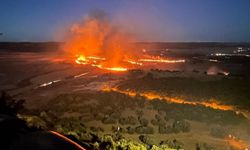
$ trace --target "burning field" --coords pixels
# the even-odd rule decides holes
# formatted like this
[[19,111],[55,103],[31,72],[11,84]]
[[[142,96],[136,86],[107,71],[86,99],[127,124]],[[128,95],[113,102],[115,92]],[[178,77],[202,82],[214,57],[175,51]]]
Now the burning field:
[[250,150],[250,27],[250,0],[240,1],[217,0],[201,1],[141,0],[76,0],[38,1],[31,0],[21,1],[12,1],[4,0],[0,4],[0,116],[0,150],[32,149],[120,150]]
[[[160,147],[164,141],[174,149],[173,141],[177,140],[178,145],[184,149],[207,148],[228,149],[233,148],[241,150],[249,147],[249,120],[248,101],[247,89],[249,89],[249,80],[233,76],[233,70],[230,75],[203,73],[202,68],[209,72],[212,65],[218,71],[230,70],[226,68],[222,68],[223,64],[218,64],[206,62],[202,64],[196,64],[192,62],[198,59],[189,57],[175,57],[165,56],[158,52],[153,54],[150,50],[137,50],[138,54],[134,52],[127,60],[122,53],[119,61],[103,54],[87,54],[81,49],[76,53],[71,55],[63,53],[33,52],[3,52],[0,58],[2,71],[0,75],[3,89],[16,98],[25,100],[25,106],[27,110],[21,113],[20,117],[25,119],[32,125],[62,133],[74,135],[79,139],[86,140],[91,140],[91,133],[101,134],[104,138],[108,134],[120,134],[126,139],[142,143],[138,136],[145,135],[147,139],[151,139],[153,144]],[[78,133],[84,129],[85,133]],[[191,67],[195,69],[184,70]]]
[[[111,21],[104,15],[95,13],[86,17],[82,23],[74,24],[66,34],[65,43],[58,43],[59,50],[51,52],[51,47],[49,51],[24,51],[31,47],[42,47],[37,44],[27,43],[16,46],[24,50],[23,52],[12,50],[13,46],[6,46],[0,54],[0,65],[1,69],[0,76],[1,90],[5,90],[12,96],[18,99],[25,99],[24,111],[19,113],[19,117],[25,120],[31,125],[48,130],[53,130],[61,133],[73,135],[83,142],[89,141],[89,145],[94,145],[95,136],[102,140],[106,138],[112,139],[114,145],[119,145],[121,139],[136,142],[132,145],[145,147],[149,145],[159,147],[167,146],[172,149],[204,149],[247,150],[250,144],[249,89],[250,82],[249,77],[249,61],[234,55],[230,58],[226,55],[214,55],[210,52],[205,54],[196,49],[208,49],[215,46],[213,44],[161,43],[135,43],[136,39]],[[220,45],[219,49],[233,50],[237,49],[239,45]]]
[[152,63],[184,63],[185,59],[164,58],[159,56],[151,56],[146,54],[145,51],[137,50],[135,46],[131,44],[136,40],[127,34],[120,28],[110,23],[111,21],[103,14],[97,13],[88,16],[84,19],[83,23],[78,24],[74,24],[71,28],[64,47],[66,53],[75,59],[75,63],[83,65],[88,65],[102,69],[113,71],[126,71],[130,69],[137,69],[143,67],[147,64]]

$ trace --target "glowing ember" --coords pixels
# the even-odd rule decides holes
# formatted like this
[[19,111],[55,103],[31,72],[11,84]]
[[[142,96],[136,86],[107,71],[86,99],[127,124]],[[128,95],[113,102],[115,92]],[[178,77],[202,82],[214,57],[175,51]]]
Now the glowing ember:
[[247,145],[245,142],[234,136],[230,134],[229,133],[228,137],[225,138],[225,139],[228,143],[230,145],[235,148],[239,150],[248,150]]
[[75,61],[77,64],[87,64],[88,62],[88,60],[82,55],[81,55],[78,57],[77,58]]
[[115,67],[111,68],[105,68],[103,69],[114,71],[127,71],[129,69],[126,68],[118,67]]
[[78,75],[75,75],[74,78],[78,78],[86,75],[90,73],[88,72],[84,73]]
[[182,60],[171,60],[159,58],[160,59],[139,59],[139,61],[144,62],[148,62],[163,63],[183,63],[186,61],[181,59]]
[[87,57],[88,59],[99,60],[106,60],[106,58],[99,57],[95,56],[91,56]]
[[143,64],[142,63],[130,60],[127,60],[127,62],[134,65],[138,65],[142,66]]
[[98,67],[98,68],[112,71],[119,71],[117,72],[127,71],[128,69],[127,68],[117,67],[103,67],[102,65],[98,65],[92,64],[93,67]]

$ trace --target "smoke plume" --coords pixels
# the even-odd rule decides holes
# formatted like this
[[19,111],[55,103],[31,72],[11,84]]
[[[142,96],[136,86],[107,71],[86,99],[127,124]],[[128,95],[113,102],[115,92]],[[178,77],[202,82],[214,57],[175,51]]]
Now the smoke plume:
[[130,58],[135,56],[133,53],[132,48],[130,43],[133,38],[129,36],[121,30],[117,25],[111,24],[111,20],[109,18],[107,14],[102,11],[92,11],[89,15],[85,17],[82,23],[76,23],[71,26],[69,35],[67,37],[66,43],[64,49],[70,53],[74,55],[93,56],[103,57],[107,59],[104,65],[108,64],[114,66],[118,66],[121,60]]

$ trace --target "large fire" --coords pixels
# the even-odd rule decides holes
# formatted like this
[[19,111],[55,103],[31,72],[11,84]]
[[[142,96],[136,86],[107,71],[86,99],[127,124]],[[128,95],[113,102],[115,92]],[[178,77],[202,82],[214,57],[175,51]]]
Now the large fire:
[[[103,57],[94,56],[90,56],[86,57],[82,55],[80,55],[75,59],[75,63],[79,64],[84,65],[88,64],[94,67],[96,67],[102,69],[113,71],[126,71],[130,68],[134,68],[145,65],[143,63],[143,62],[160,63],[183,63],[186,61],[181,59],[179,60],[174,60],[166,59],[158,57],[146,58],[139,59],[137,60],[125,59],[121,61],[122,62],[120,63],[124,65],[119,65],[114,67],[106,67],[102,65],[102,62],[105,62],[107,59]],[[126,67],[121,67],[121,66],[125,66]],[[108,64],[107,66],[109,66]],[[131,66],[132,65],[134,66]]]
[[82,55],[80,55],[80,56],[76,58],[75,62],[78,64],[80,64],[84,65],[88,64],[94,67],[96,67],[102,69],[113,71],[127,71],[127,68],[123,67],[107,67],[103,66],[100,62],[101,60],[101,62],[106,60],[106,58],[99,57],[93,56],[85,57]]
[[95,12],[95,13],[86,17],[82,24],[75,24],[71,27],[70,34],[65,45],[65,49],[73,56],[75,63],[83,65],[90,65],[102,69],[113,71],[126,71],[131,68],[135,68],[144,65],[144,63],[182,63],[186,60],[175,60],[167,59],[160,57],[152,57],[143,55],[131,45],[133,38],[124,32],[118,27],[110,23],[111,22],[104,14],[99,12]]

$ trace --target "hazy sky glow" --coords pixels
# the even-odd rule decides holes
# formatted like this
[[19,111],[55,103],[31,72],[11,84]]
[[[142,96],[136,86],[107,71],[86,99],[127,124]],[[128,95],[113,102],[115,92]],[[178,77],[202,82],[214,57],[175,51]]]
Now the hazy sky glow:
[[105,11],[110,16],[111,20],[124,27],[129,32],[135,35],[139,41],[225,41],[232,42],[230,41],[241,42],[250,41],[250,0],[1,0],[0,5],[0,31],[5,35],[0,36],[0,41],[56,41],[61,40],[60,33],[68,28],[72,24],[81,21],[87,13],[94,9],[99,9]]

